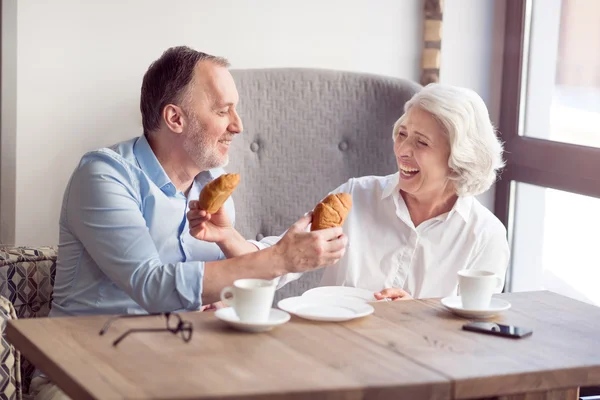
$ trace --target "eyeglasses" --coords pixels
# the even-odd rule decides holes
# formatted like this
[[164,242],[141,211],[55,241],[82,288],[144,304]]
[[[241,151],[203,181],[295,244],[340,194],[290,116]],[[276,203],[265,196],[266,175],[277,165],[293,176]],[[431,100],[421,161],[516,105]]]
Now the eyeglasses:
[[188,342],[191,340],[193,328],[191,322],[183,320],[177,313],[166,312],[168,313],[131,315],[121,315],[112,317],[108,320],[100,331],[98,335],[104,335],[112,323],[117,319],[132,318],[136,318],[161,315],[166,318],[166,328],[136,328],[127,330],[113,342],[113,346],[117,346],[124,338],[133,333],[140,332],[157,332],[168,331],[174,334],[178,334],[179,333],[184,342]]

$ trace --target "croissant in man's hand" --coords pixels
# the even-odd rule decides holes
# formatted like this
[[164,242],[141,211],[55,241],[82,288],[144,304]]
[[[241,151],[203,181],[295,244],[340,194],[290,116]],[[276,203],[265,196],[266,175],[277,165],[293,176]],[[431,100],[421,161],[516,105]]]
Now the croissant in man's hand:
[[207,211],[208,213],[213,214],[217,212],[223,205],[236,188],[240,181],[240,175],[235,173],[231,174],[226,174],[222,175],[205,185],[200,194],[199,201],[200,208]]

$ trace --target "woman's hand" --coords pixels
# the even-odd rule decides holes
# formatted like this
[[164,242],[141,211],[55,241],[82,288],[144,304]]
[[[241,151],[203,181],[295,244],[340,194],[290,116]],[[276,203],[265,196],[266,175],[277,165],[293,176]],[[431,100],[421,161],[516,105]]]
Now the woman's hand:
[[200,309],[200,311],[215,311],[222,308],[227,307],[220,301],[218,302],[206,305],[203,305]]
[[388,299],[393,301],[402,300],[408,300],[413,299],[412,296],[402,289],[398,288],[388,288],[373,294],[377,300],[381,300]]
[[234,233],[230,218],[225,211],[225,207],[221,207],[215,214],[210,214],[205,210],[200,209],[198,201],[190,201],[189,205],[190,209],[187,215],[189,221],[190,235],[199,240],[220,244],[228,240]]
[[335,227],[309,232],[307,230],[312,218],[312,212],[301,218],[289,228],[283,236],[272,248],[279,262],[277,264],[283,266],[283,273],[300,273],[307,272],[314,269],[335,264],[335,263],[344,256],[348,240],[341,227]]

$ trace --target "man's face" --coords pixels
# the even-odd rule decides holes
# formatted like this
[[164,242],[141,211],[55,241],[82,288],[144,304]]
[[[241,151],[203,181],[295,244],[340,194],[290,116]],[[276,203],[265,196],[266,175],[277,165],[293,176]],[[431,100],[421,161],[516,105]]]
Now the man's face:
[[186,116],[187,123],[183,133],[183,149],[198,168],[205,170],[225,166],[228,162],[228,151],[234,136],[242,132],[242,122],[235,109],[240,99],[233,79],[227,68],[206,61],[200,63],[196,66],[188,97],[184,100],[182,108]]

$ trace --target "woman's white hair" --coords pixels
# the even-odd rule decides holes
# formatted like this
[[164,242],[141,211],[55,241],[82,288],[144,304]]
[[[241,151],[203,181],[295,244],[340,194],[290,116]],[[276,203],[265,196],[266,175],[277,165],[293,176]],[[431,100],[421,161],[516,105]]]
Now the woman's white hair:
[[418,92],[405,104],[404,113],[394,125],[393,138],[396,139],[406,114],[411,107],[416,106],[432,115],[444,128],[448,136],[450,144],[450,155],[448,164],[453,173],[450,178],[455,181],[457,196],[477,195],[489,189],[496,179],[498,171],[504,167],[504,162],[502,158],[503,148],[502,144],[496,135],[495,129],[490,120],[486,105],[477,93],[469,89],[441,84],[433,83],[428,85]]

